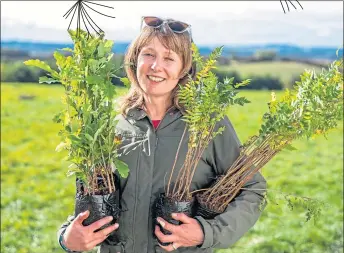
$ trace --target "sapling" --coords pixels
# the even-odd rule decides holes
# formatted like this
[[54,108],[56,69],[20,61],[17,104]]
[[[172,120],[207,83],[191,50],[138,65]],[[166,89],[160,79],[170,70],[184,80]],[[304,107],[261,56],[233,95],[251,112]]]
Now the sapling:
[[[224,127],[217,127],[217,123],[223,119],[229,107],[236,105],[243,105],[249,102],[245,97],[237,97],[236,88],[247,85],[249,80],[233,85],[234,78],[228,79],[227,77],[223,82],[219,82],[217,76],[211,71],[216,68],[215,64],[217,59],[221,54],[223,47],[219,47],[214,50],[205,61],[201,56],[197,48],[193,43],[192,47],[193,55],[193,59],[197,66],[198,72],[194,79],[190,78],[187,84],[181,85],[178,96],[181,103],[185,109],[184,115],[182,120],[186,122],[186,126],[176,153],[175,161],[164,193],[156,201],[154,209],[155,213],[154,218],[161,217],[174,224],[179,224],[179,222],[171,218],[171,213],[176,212],[182,212],[189,216],[193,217],[194,203],[194,198],[191,191],[191,183],[199,161],[204,151],[212,139],[223,132]],[[177,175],[175,182],[172,181],[182,141],[187,139],[187,151],[185,160]],[[164,234],[169,233],[162,228]],[[161,242],[162,245],[167,245]]]
[[[54,121],[61,124],[63,128],[59,131],[62,141],[56,146],[56,151],[67,150],[68,154],[67,160],[71,162],[69,168],[68,175],[75,175],[77,179],[77,193],[76,214],[89,208],[102,209],[103,202],[106,201],[107,214],[118,218],[119,212],[118,192],[116,188],[117,171],[121,177],[127,177],[129,170],[126,164],[119,160],[118,148],[121,143],[121,138],[116,135],[116,118],[118,111],[114,104],[114,97],[116,93],[116,88],[111,81],[116,76],[117,70],[111,60],[114,54],[112,53],[113,41],[106,40],[103,33],[98,36],[93,36],[82,30],[77,31],[69,30],[70,36],[74,44],[74,48],[65,48],[54,52],[54,56],[58,70],[56,71],[43,61],[37,60],[24,61],[25,65],[38,67],[46,71],[48,76],[39,78],[39,83],[60,83],[64,88],[64,95],[62,99],[65,108],[54,117]],[[90,216],[85,222],[86,226],[104,215],[100,209],[98,214],[91,212]],[[69,56],[63,55],[60,51],[68,52]],[[116,197],[117,203],[113,202]]]
[[[202,207],[217,213],[222,213],[228,205],[239,192],[241,190],[245,190],[245,185],[253,176],[256,172],[260,170],[276,155],[283,150],[294,150],[292,142],[297,139],[309,139],[319,135],[325,135],[331,130],[337,127],[338,122],[343,119],[343,58],[333,62],[326,71],[323,69],[321,73],[317,74],[313,71],[305,71],[301,76],[301,80],[295,84],[292,90],[286,90],[279,100],[273,92],[271,100],[268,104],[268,111],[262,116],[262,123],[258,135],[252,136],[242,145],[240,155],[234,163],[228,168],[227,173],[217,180],[212,187],[196,195]],[[308,205],[308,216],[320,213],[317,205]],[[299,198],[299,200],[306,202],[311,199]]]

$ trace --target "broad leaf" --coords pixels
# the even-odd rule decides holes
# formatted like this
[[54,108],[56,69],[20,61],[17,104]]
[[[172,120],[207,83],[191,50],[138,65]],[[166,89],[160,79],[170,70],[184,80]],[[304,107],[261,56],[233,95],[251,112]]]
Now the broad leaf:
[[121,78],[120,79],[120,80],[123,84],[125,87],[130,88],[130,82],[128,78],[127,77],[123,77]]
[[116,168],[118,172],[122,178],[127,178],[129,173],[129,168],[127,164],[120,160],[119,159],[115,159],[114,163],[115,163]]
[[40,68],[50,73],[52,76],[53,77],[57,79],[59,78],[59,74],[54,70],[46,63],[40,60],[37,59],[33,60],[34,59],[30,60],[24,61],[24,64],[28,66],[32,66]]
[[46,83],[50,84],[53,83],[57,83],[61,81],[57,80],[53,79],[55,78],[51,78],[44,76],[39,78],[39,83]]
[[93,76],[88,76],[86,79],[86,81],[90,84],[99,84],[103,82],[103,78],[99,76],[97,76],[91,75]]

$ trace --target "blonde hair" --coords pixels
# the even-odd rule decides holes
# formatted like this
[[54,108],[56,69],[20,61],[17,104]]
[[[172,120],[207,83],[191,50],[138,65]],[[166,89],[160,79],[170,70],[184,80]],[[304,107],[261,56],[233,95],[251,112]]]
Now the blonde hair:
[[[137,64],[138,56],[142,48],[150,42],[154,38],[159,39],[163,46],[177,53],[181,57],[183,66],[182,72],[183,76],[178,83],[183,85],[187,83],[190,74],[193,79],[195,75],[196,68],[192,61],[191,41],[190,36],[187,32],[179,34],[167,29],[164,32],[159,29],[152,28],[146,25],[138,36],[130,45],[126,53],[124,60],[126,74],[131,84],[131,87],[127,95],[121,99],[120,111],[124,116],[131,108],[143,107],[144,101],[143,91],[138,83],[136,70]],[[184,110],[183,106],[179,102],[178,95],[179,85],[177,85],[172,92],[172,104],[183,112]]]

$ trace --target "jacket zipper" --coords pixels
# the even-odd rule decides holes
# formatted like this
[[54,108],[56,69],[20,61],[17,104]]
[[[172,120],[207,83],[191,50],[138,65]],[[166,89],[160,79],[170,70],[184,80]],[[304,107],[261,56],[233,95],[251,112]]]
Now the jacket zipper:
[[133,220],[132,232],[133,238],[133,252],[135,252],[135,227],[136,217],[137,201],[137,193],[138,183],[138,179],[137,181],[139,174],[139,164],[141,153],[142,152],[139,152],[137,164],[136,176],[135,193],[135,201],[134,205]]
[[[138,176],[138,171],[140,155],[142,153],[139,153],[139,157],[137,167],[136,178],[135,191],[135,195],[134,212],[133,222],[132,231],[132,235],[133,235],[135,235],[135,230],[134,232],[136,217],[137,200],[137,196]],[[156,139],[154,150],[154,154],[155,154],[155,150],[157,146],[159,137],[157,137],[156,133],[163,120],[172,108],[172,107],[167,110],[165,115],[164,116],[161,120],[157,128],[155,129],[151,119],[148,117],[149,120],[154,130],[154,134]],[[135,240],[134,236],[133,237],[133,250],[135,253]],[[148,237],[148,241],[147,248],[149,245],[149,238],[151,237]]]

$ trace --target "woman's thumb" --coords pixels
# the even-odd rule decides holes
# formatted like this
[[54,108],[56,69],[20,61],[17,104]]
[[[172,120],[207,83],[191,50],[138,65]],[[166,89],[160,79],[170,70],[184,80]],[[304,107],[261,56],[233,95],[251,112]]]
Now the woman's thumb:
[[89,211],[87,210],[83,212],[78,215],[76,219],[79,224],[83,224],[82,223],[89,215]]

